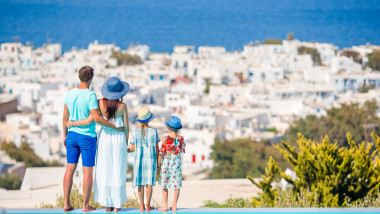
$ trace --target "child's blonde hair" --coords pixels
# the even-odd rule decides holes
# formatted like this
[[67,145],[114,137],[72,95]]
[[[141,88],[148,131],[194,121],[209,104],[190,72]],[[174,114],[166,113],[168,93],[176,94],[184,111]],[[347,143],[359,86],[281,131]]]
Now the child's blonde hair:
[[138,122],[140,123],[141,133],[142,138],[145,144],[145,139],[144,138],[145,134],[144,130],[144,126],[148,126],[149,122]]

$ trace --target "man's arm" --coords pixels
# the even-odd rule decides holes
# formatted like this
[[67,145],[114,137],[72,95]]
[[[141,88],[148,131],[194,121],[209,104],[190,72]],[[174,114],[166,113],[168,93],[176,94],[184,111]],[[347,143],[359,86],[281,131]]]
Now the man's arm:
[[114,124],[109,122],[99,115],[99,110],[97,109],[94,109],[90,110],[91,115],[94,121],[99,124],[106,127],[118,130]]
[[78,121],[68,121],[66,124],[66,125],[69,129],[71,126],[86,126],[90,125],[93,121],[92,115],[90,114],[86,119]]
[[68,105],[64,105],[64,109],[62,122],[63,128],[63,143],[66,149],[66,144],[65,140],[66,141],[67,134],[68,128],[67,130],[66,124],[69,119],[69,112],[67,106]]

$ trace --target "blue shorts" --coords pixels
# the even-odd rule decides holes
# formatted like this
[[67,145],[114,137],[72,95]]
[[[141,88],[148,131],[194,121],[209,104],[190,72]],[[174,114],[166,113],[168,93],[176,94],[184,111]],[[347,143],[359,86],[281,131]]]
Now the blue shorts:
[[80,153],[82,156],[82,165],[86,167],[91,167],[95,166],[95,161],[97,145],[97,137],[92,137],[85,135],[79,134],[75,132],[71,131],[69,131],[67,135],[66,141],[67,157],[67,163],[73,164],[77,164],[79,159]]

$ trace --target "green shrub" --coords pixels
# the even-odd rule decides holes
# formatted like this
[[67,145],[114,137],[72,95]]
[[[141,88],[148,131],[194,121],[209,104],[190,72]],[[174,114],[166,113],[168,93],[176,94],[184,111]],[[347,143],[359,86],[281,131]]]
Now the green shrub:
[[[80,192],[79,189],[80,187],[74,185],[71,192],[70,197],[70,201],[72,205],[76,208],[83,208],[83,196]],[[64,208],[64,200],[63,195],[61,195],[57,197],[55,204],[47,203],[42,203],[38,206],[41,208]],[[139,208],[139,201],[137,196],[135,193],[134,197],[130,197],[127,202],[123,204],[122,208]],[[98,208],[105,208],[102,206],[98,203],[93,201],[94,193],[93,191],[90,198],[90,206],[92,206]],[[159,207],[157,203],[153,201],[152,206],[157,207]]]
[[297,133],[302,133],[302,135],[309,139],[317,141],[322,141],[324,136],[328,135],[333,142],[337,141],[340,146],[349,146],[346,136],[347,132],[351,133],[354,141],[359,142],[370,139],[370,133],[373,131],[379,131],[377,126],[372,129],[366,130],[364,124],[375,124],[380,125],[380,120],[377,116],[377,110],[378,108],[376,100],[366,101],[364,104],[353,103],[351,104],[342,104],[340,108],[332,108],[327,111],[327,115],[319,117],[312,115],[296,120],[293,125],[290,126],[286,132],[285,137],[285,141],[292,146],[296,144],[298,137]]
[[[263,202],[261,197],[243,198],[228,198],[225,202],[220,204],[211,200],[205,201],[202,207],[213,208],[310,208],[321,207],[316,203],[317,199],[317,195],[313,194],[311,198],[306,194],[301,192],[294,195],[293,191],[281,191],[274,199],[274,204]],[[370,207],[380,207],[380,195],[374,197],[370,197],[368,196],[356,202],[357,203],[347,204],[347,207],[357,208]]]
[[[298,178],[294,179],[284,173],[278,166],[277,162],[270,158],[266,169],[266,174],[261,181],[257,182],[248,177],[255,185],[262,189],[260,196],[264,202],[273,206],[278,206],[283,203],[277,201],[282,198],[280,191],[272,186],[274,178],[279,175],[289,183],[292,187],[292,191],[290,197],[299,203],[305,198],[310,199],[304,203],[318,207],[344,207],[351,206],[357,203],[367,204],[362,200],[367,197],[373,199],[377,197],[379,193],[380,183],[380,160],[377,156],[380,150],[380,138],[373,133],[372,136],[375,147],[374,149],[372,143],[364,142],[357,144],[348,132],[347,137],[349,148],[345,147],[341,147],[336,143],[331,142],[327,135],[322,142],[318,142],[307,139],[300,134],[297,143],[298,147],[293,147],[282,141],[283,148],[276,146],[287,162],[291,164]],[[291,203],[287,200],[286,204]]]
[[220,204],[211,200],[209,200],[202,202],[205,204],[201,207],[214,208],[251,208],[256,207],[254,203],[251,200],[242,198],[233,198],[231,197],[225,201],[225,203]]
[[262,44],[271,44],[282,45],[283,41],[279,39],[270,38],[265,40],[264,41]]
[[0,176],[0,188],[3,188],[9,190],[15,190],[20,189],[22,182],[22,180],[19,175],[15,173],[10,173],[12,174],[4,174]]
[[139,56],[135,55],[133,55],[133,56],[126,53],[124,53],[120,51],[112,51],[111,57],[109,58],[116,58],[118,66],[119,65],[135,65],[142,64],[142,61]]
[[368,56],[368,61],[366,65],[368,67],[369,67],[374,70],[380,71],[380,50],[373,50],[373,53]]
[[362,61],[360,53],[356,51],[352,50],[343,50],[342,53],[342,55],[348,57],[348,58],[352,58],[354,62],[361,64],[362,64]]
[[214,179],[227,178],[243,178],[248,175],[257,176],[265,172],[266,162],[271,155],[275,160],[281,162],[280,167],[288,167],[290,166],[281,156],[269,141],[264,141],[258,142],[248,139],[241,139],[229,141],[225,140],[216,139],[214,144],[212,146],[212,152],[210,157],[214,162],[214,166],[211,170],[210,177]]
[[300,55],[309,54],[310,54],[313,61],[315,65],[322,65],[322,60],[321,62],[320,54],[317,49],[313,48],[305,47],[306,46],[302,46],[298,48],[298,52]]
[[18,149],[14,142],[6,142],[1,144],[1,148],[0,149],[6,152],[9,157],[17,161],[24,162],[25,166],[28,167],[46,167],[59,166],[63,166],[63,164],[61,164],[57,161],[56,160],[50,161],[46,161],[42,160],[39,156],[35,154],[33,149],[32,149],[28,143],[24,142],[23,141]]

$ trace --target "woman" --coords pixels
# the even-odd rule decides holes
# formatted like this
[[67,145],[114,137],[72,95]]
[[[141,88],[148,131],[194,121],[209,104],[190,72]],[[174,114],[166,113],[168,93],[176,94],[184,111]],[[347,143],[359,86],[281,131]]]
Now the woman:
[[[126,105],[120,100],[129,92],[129,84],[116,77],[110,77],[102,87],[101,91],[104,98],[99,100],[98,99],[99,108],[101,115],[110,122],[115,124],[118,127],[124,127],[124,131],[122,132],[102,126],[99,136],[95,172],[94,188],[95,192],[94,197],[94,201],[100,203],[100,205],[107,207],[105,211],[119,211],[123,204],[127,201],[126,188],[127,156],[127,145],[129,133],[128,113]],[[74,122],[70,121],[67,124],[68,127],[73,126],[82,126],[90,124],[92,120],[91,114],[86,120],[78,121]]]

